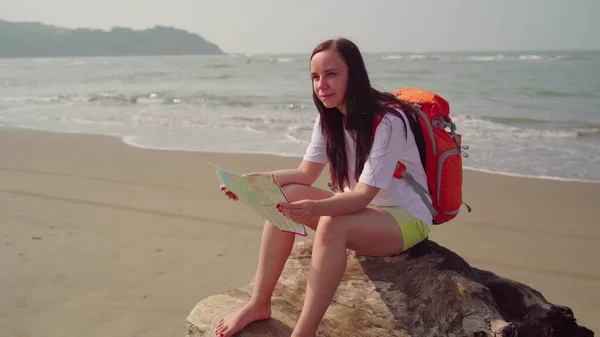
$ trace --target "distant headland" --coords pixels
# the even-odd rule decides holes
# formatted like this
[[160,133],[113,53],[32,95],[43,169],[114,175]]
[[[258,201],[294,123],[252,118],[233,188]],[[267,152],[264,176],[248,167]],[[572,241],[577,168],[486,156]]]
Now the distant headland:
[[115,27],[108,31],[87,28],[71,29],[48,25],[37,22],[11,22],[0,19],[0,57],[44,57],[95,56],[130,56],[153,55],[213,55],[224,54],[218,46],[207,41],[197,34],[171,27],[159,26],[144,30],[135,30],[123,27]]

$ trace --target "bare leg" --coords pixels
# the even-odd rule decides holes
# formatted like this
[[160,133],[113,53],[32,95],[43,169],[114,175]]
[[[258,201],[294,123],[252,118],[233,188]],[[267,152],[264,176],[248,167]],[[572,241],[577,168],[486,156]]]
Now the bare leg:
[[393,218],[385,212],[377,209],[369,208],[360,213],[338,217],[322,217],[318,225],[314,244],[305,300],[301,314],[292,336],[296,337],[315,336],[318,327],[344,275],[347,260],[346,247],[366,255],[385,256],[401,252],[403,248],[403,244],[401,231]]
[[[216,330],[216,336],[228,337],[238,332],[253,321],[270,318],[271,312],[271,297],[275,287],[293,247],[295,234],[281,231],[269,222],[265,222],[261,242],[258,264],[255,279],[255,284],[251,300],[238,311],[229,314],[219,320]],[[332,196],[330,192],[308,186],[298,185],[287,185],[282,188],[291,201],[310,199],[322,199]],[[318,219],[306,225],[316,230]]]
[[308,281],[305,300],[302,312],[292,335],[293,336],[314,336],[321,320],[327,309],[344,274],[347,260],[345,239],[341,237],[335,238],[333,236],[321,235],[318,230],[313,246],[311,264],[308,277]]

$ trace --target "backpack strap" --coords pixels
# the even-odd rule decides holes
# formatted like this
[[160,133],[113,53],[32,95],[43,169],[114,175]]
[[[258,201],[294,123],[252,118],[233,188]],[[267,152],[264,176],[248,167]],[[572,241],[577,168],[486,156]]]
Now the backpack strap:
[[384,113],[379,113],[374,115],[374,117],[372,129],[372,138],[376,137],[375,136],[375,133],[377,128],[383,119],[385,115],[385,111]]
[[421,198],[431,213],[434,218],[438,213],[430,201],[427,197],[429,194],[428,190],[423,187],[422,185],[417,182],[411,174],[406,171],[402,172],[402,178],[406,180],[406,181],[415,191]]
[[[407,125],[407,120],[405,120],[405,117],[410,121],[409,117],[404,109],[404,106],[399,104],[395,102],[385,102],[381,108],[377,112],[374,117],[375,117],[375,121],[372,128],[373,134],[373,138],[375,133],[376,129],[383,119],[387,113],[393,111],[398,112],[400,109],[404,114],[404,116],[398,116],[402,121],[404,125],[406,137],[408,137]],[[412,124],[411,127],[412,130]]]

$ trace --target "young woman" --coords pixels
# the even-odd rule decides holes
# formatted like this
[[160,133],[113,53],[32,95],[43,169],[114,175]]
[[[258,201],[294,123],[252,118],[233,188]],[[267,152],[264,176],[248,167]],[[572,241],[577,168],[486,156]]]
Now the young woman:
[[[387,256],[403,252],[426,238],[432,225],[432,215],[420,197],[405,181],[393,177],[397,162],[401,161],[416,180],[426,187],[427,182],[412,131],[403,112],[385,107],[386,103],[395,102],[395,97],[372,89],[360,51],[355,44],[346,39],[327,40],[315,48],[309,61],[313,86],[313,99],[319,113],[315,121],[311,141],[298,168],[271,172],[282,186],[291,203],[278,204],[278,209],[286,216],[313,229],[315,233],[311,264],[302,312],[292,334],[293,337],[314,336],[345,272],[347,255],[345,249],[351,249],[360,254],[374,256]],[[267,319],[271,314],[271,296],[294,243],[294,234],[281,231],[266,221],[263,231],[255,286],[251,300],[243,308],[220,319],[216,328],[216,336],[231,337],[253,321]],[[311,186],[321,174],[329,163],[332,183],[336,189],[343,192],[334,194]],[[373,134],[373,118],[375,114],[383,114],[382,121]],[[233,200],[238,198],[222,186],[222,190]]]

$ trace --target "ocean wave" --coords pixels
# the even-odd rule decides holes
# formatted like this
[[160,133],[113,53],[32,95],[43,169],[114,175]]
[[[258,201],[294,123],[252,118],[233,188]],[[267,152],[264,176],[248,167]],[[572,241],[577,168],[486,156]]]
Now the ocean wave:
[[466,60],[469,61],[487,62],[496,61],[548,61],[563,60],[572,59],[575,57],[571,55],[543,55],[531,54],[513,55],[497,54],[495,55],[475,55],[467,57]]
[[291,57],[272,57],[256,56],[252,57],[253,56],[249,57],[247,61],[250,63],[256,62],[261,63],[270,63],[277,64],[290,63],[295,61],[295,58]]
[[379,57],[384,61],[399,61],[422,60],[434,60],[454,62],[462,62],[466,61],[481,62],[508,61],[544,61],[567,60],[578,58],[574,55],[560,55],[528,54],[493,54],[465,55],[437,54],[388,54]]
[[278,110],[286,110],[290,111],[299,110],[303,110],[307,108],[305,104],[297,102],[293,102],[291,103],[274,103],[274,107]]
[[287,127],[287,130],[290,132],[303,132],[301,131],[308,132],[312,132],[313,130],[313,125],[311,124],[294,124],[296,125],[291,125]]
[[[157,105],[164,104],[166,105],[179,104],[205,105],[215,107],[240,107],[244,108],[253,107],[259,102],[264,101],[267,97],[247,95],[242,96],[226,95],[219,95],[207,93],[181,94],[166,92],[152,92],[136,94],[121,93],[115,92],[100,92],[98,93],[80,93],[68,95],[29,96],[7,97],[0,97],[0,102],[39,105],[45,104],[68,103],[81,104],[90,103],[97,105],[128,105],[132,104],[145,105]],[[297,106],[293,104],[287,109],[295,109]]]
[[540,55],[519,55],[518,59],[521,60],[540,60],[544,59],[544,56]]
[[206,68],[219,69],[227,68],[232,66],[232,65],[221,63],[212,63],[214,64],[210,64],[206,65]]
[[[102,93],[98,94],[95,94],[88,96],[87,101],[90,102],[101,102],[105,103],[109,102],[114,103],[137,103],[138,97],[115,93]],[[74,98],[83,97],[81,96],[74,96]],[[77,99],[73,100],[77,102]]]
[[278,63],[284,63],[293,62],[294,60],[294,58],[276,58],[275,62]]
[[540,124],[549,123],[549,121],[531,118],[523,117],[511,117],[489,116],[481,116],[479,117],[464,117],[467,118],[479,118],[493,122],[503,124],[515,125],[516,124]]
[[235,122],[247,123],[251,123],[266,124],[275,122],[277,120],[274,118],[270,118],[262,116],[223,116],[222,118],[225,120],[229,120]]
[[193,79],[200,80],[219,80],[230,79],[234,77],[234,74],[224,73],[223,74],[209,75],[201,75],[193,77]]
[[305,145],[309,144],[310,136],[312,132],[313,128],[313,124],[308,122],[306,123],[297,123],[289,125],[285,128],[285,132],[284,137],[289,140],[297,144],[301,144]]
[[[487,116],[475,117],[462,115],[456,119],[459,121],[463,121],[469,119],[474,120],[479,119],[497,124],[501,124],[521,127],[525,125],[536,125],[540,127],[557,133],[558,138],[564,137],[571,138],[583,137],[600,136],[600,125],[588,124],[584,124],[580,122],[570,121],[553,121],[530,118],[518,117],[507,117]],[[557,127],[559,130],[548,129],[545,125]]]
[[286,130],[291,132],[300,131],[312,131],[312,127],[314,120],[309,117],[310,116],[282,114],[277,116],[257,115],[250,116],[228,115],[221,116],[220,119],[224,121],[228,124],[238,125],[241,124],[246,125],[268,127],[269,129]]
[[100,93],[86,94],[60,95],[36,96],[3,97],[0,97],[0,101],[12,103],[42,104],[59,103],[69,102],[76,103],[80,103],[93,102],[98,104],[111,102],[116,103],[134,104],[138,102],[139,99],[144,97],[153,98],[157,94],[153,93],[145,95],[129,95],[117,93],[105,92]]
[[395,54],[391,54],[389,55],[385,55],[380,57],[380,59],[385,61],[404,60],[437,60],[443,58],[438,55],[428,54],[408,54],[404,55],[400,54],[393,55]]
[[[537,119],[521,118],[491,117],[478,117],[463,115],[457,115],[453,119],[457,125],[458,131],[471,134],[476,137],[485,137],[507,139],[513,140],[518,139],[573,139],[583,137],[595,137],[600,136],[600,126],[578,126],[564,121],[562,127],[554,128],[543,128],[544,124],[555,126],[558,122],[535,120]],[[532,124],[538,126],[538,128],[522,127],[527,124]]]
[[300,139],[294,136],[293,134],[289,133],[285,133],[284,137],[289,140],[290,140],[295,143],[302,144],[306,144],[310,143],[308,141],[304,139]]
[[4,97],[0,96],[0,101],[8,103],[41,103],[39,104],[46,103],[56,103],[62,101],[60,96],[49,95],[51,96],[30,96],[8,97]]
[[515,138],[524,139],[558,139],[575,138],[579,137],[579,133],[575,131],[546,130],[528,129],[524,129],[517,128],[509,130],[510,136]]
[[223,129],[234,130],[236,131],[241,130],[252,133],[259,134],[265,134],[267,130],[260,130],[247,125],[243,126],[235,125],[226,125],[228,126],[222,125],[214,125],[213,128],[218,129]]
[[194,97],[196,98],[186,101],[186,103],[202,103],[211,106],[217,107],[244,108],[248,108],[253,107],[257,104],[256,101],[242,98],[234,98],[236,97],[228,98],[224,97],[220,99],[209,99]]
[[504,55],[500,54],[500,55],[477,56],[473,56],[467,57],[467,60],[474,61],[478,61],[487,62],[492,61],[505,60],[507,57]]
[[91,84],[104,83],[114,81],[121,81],[125,83],[142,83],[155,80],[159,78],[164,81],[173,80],[181,80],[181,74],[165,70],[146,70],[148,71],[130,72],[116,76],[108,72],[84,78],[81,82],[84,84]]
[[73,67],[74,66],[84,66],[85,64],[85,62],[81,60],[77,60],[79,61],[74,61],[67,64],[67,66]]
[[405,59],[405,56],[403,55],[386,55],[381,57],[382,60],[401,60]]

